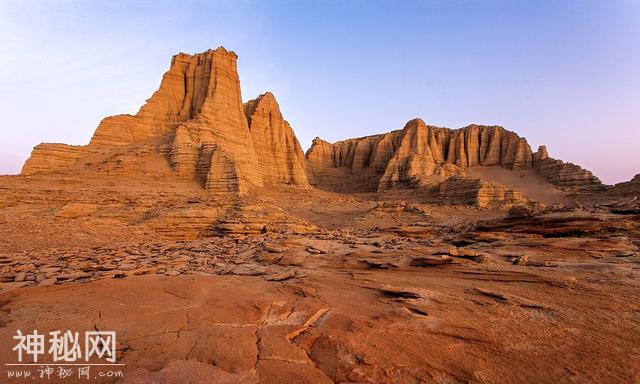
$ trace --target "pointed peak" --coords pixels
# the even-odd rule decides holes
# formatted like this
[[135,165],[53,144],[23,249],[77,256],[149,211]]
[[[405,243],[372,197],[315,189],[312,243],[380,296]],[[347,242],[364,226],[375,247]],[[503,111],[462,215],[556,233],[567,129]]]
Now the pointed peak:
[[256,104],[271,103],[275,103],[277,109],[278,108],[279,108],[277,101],[275,97],[271,92],[267,91],[266,92],[258,96],[255,100]]
[[277,113],[281,113],[280,110],[279,105],[274,96],[271,92],[268,91],[251,100],[247,101],[244,105],[245,114],[250,124],[253,114],[257,111],[261,109],[268,109],[269,111],[273,111]]

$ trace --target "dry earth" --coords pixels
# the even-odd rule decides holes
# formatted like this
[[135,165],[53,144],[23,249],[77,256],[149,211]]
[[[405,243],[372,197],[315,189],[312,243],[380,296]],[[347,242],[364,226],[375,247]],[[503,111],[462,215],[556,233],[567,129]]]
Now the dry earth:
[[[126,364],[124,383],[168,382],[235,383],[318,383],[359,382],[388,383],[558,383],[631,383],[640,379],[640,268],[638,215],[613,214],[605,208],[551,209],[531,217],[508,217],[505,210],[420,203],[419,197],[378,194],[347,195],[288,187],[264,189],[243,196],[213,197],[189,182],[162,183],[137,177],[115,190],[112,180],[88,176],[70,181],[61,176],[0,177],[1,297],[0,359],[6,364],[18,359],[10,341],[17,330],[116,330],[119,362]],[[97,378],[95,382],[115,382],[116,378]]]

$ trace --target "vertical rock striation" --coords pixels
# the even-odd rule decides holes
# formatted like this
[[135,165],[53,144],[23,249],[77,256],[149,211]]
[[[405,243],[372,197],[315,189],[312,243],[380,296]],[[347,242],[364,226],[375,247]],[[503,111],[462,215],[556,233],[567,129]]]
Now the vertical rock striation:
[[[177,119],[188,118],[185,122],[180,123],[175,130],[170,157],[170,162],[178,174],[185,176],[195,176],[205,188],[211,188],[217,191],[244,192],[252,186],[262,186],[262,177],[259,171],[257,160],[242,102],[235,54],[221,47],[216,50],[193,56],[178,55],[172,62],[182,70],[185,92],[182,104],[176,115]],[[224,186],[219,185],[228,176],[228,185]],[[196,81],[190,83],[192,76]]]
[[213,192],[235,193],[248,191],[254,187],[284,184],[307,187],[311,184],[330,190],[346,192],[383,191],[400,187],[429,188],[442,185],[441,196],[454,196],[456,186],[460,186],[463,196],[466,190],[479,191],[474,198],[480,202],[486,195],[488,200],[511,200],[512,196],[498,188],[456,179],[447,184],[441,184],[453,176],[464,176],[466,169],[474,167],[500,167],[511,170],[534,169],[556,186],[570,192],[598,192],[605,188],[595,176],[579,166],[550,158],[543,146],[534,155],[525,139],[501,127],[473,125],[454,130],[427,125],[420,118],[409,121],[402,130],[332,143],[316,138],[305,156],[288,122],[284,119],[275,97],[268,92],[243,104],[241,95],[236,53],[220,48],[193,55],[181,53],[173,57],[170,69],[164,74],[159,88],[135,115],[118,115],[102,119],[88,146],[72,146],[61,144],[43,144],[36,146],[23,168],[23,174],[84,169],[109,173],[159,174],[159,170],[195,180],[204,188]]
[[[531,150],[525,139],[501,127],[472,125],[461,129],[454,130],[426,125],[421,119],[415,119],[408,122],[403,129],[385,134],[344,141],[331,144],[316,138],[306,155],[312,176],[317,184],[322,185],[324,176],[331,173],[326,169],[344,169],[342,175],[354,176],[365,175],[369,182],[361,185],[368,190],[385,190],[402,186],[426,185],[460,173],[467,168],[475,166],[499,166],[510,169],[532,168],[533,160]],[[334,177],[327,184],[339,183],[337,172],[333,172]]]
[[305,169],[305,158],[301,147],[294,133],[289,124],[283,117],[278,104],[272,93],[268,92],[248,102],[244,106],[245,115],[248,121],[250,133],[257,157],[258,165],[261,171],[264,184],[289,184],[303,186],[308,186],[308,182]]
[[270,92],[243,105],[241,95],[236,54],[221,47],[194,55],[181,53],[173,57],[170,68],[164,75],[159,88],[135,115],[120,115],[108,117],[102,120],[88,145],[74,147],[61,144],[42,144],[36,147],[23,169],[24,174],[64,170],[79,162],[88,153],[110,156],[124,153],[134,145],[147,141],[160,143],[157,147],[158,154],[166,157],[175,173],[180,176],[195,179],[205,188],[215,192],[241,192],[267,184],[288,184],[308,186],[304,155],[292,129],[282,116],[277,102]]
[[193,55],[183,53],[173,56],[170,69],[164,74],[159,88],[141,108],[136,115],[118,115],[105,118],[100,123],[90,142],[90,146],[113,146],[129,144],[138,141],[170,133],[180,124],[197,116],[206,100],[216,89],[216,81],[226,76],[232,81],[235,76],[229,72],[235,69],[235,54],[221,47],[220,48]]

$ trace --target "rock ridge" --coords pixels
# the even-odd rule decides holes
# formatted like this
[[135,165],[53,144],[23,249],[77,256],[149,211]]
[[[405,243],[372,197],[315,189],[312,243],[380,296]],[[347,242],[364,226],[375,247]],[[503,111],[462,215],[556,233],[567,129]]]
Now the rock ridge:
[[353,185],[356,190],[367,191],[383,191],[399,187],[410,187],[434,185],[449,177],[463,174],[465,169],[480,166],[488,167],[495,166],[513,170],[533,168],[553,184],[563,188],[582,191],[597,191],[603,188],[602,183],[588,171],[572,164],[549,158],[544,145],[534,154],[526,139],[499,126],[470,125],[459,130],[428,125],[419,118],[408,122],[402,130],[396,130],[388,133],[330,143],[316,137],[306,155],[311,179],[314,184],[329,189],[348,184],[348,179],[357,180]]
[[[428,125],[420,118],[412,119],[400,130],[331,143],[317,137],[308,151],[304,153],[289,123],[285,120],[275,96],[269,91],[243,104],[235,52],[220,48],[191,55],[182,52],[172,57],[170,69],[164,74],[159,87],[135,115],[119,115],[107,117],[101,121],[88,145],[42,144],[36,146],[23,168],[22,174],[84,170],[123,174],[169,172],[178,177],[195,180],[203,188],[215,193],[245,193],[253,188],[274,185],[292,185],[303,188],[313,186],[337,192],[380,192],[403,188],[432,188],[455,176],[464,177],[467,169],[478,167],[497,167],[509,170],[534,170],[556,187],[567,192],[590,193],[603,191],[607,188],[590,172],[576,165],[551,158],[543,145],[534,153],[525,138],[500,126],[469,125],[458,130]],[[167,167],[147,167],[141,157],[160,159]],[[467,186],[472,184],[455,179],[444,186]],[[488,190],[484,184],[473,184],[473,190]]]

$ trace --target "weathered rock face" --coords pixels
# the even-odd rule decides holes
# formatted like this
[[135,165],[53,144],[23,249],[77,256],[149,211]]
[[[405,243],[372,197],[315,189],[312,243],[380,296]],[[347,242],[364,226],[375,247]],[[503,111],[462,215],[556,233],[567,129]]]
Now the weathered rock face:
[[632,195],[636,196],[640,196],[640,174],[636,174],[634,178],[629,181],[616,184],[609,189],[609,194],[614,195],[628,196]]
[[[401,186],[428,185],[453,175],[460,174],[464,169],[474,166],[500,166],[511,169],[526,168],[532,167],[533,162],[531,150],[525,139],[501,127],[472,125],[458,130],[428,126],[420,119],[414,119],[407,123],[403,130],[395,131],[385,134],[344,141],[332,144],[316,139],[307,154],[308,163],[314,182],[322,186],[324,178],[328,178],[328,185],[341,183],[336,178],[342,175],[361,177],[369,182],[357,184],[363,189],[374,190],[384,190]],[[343,168],[341,172],[327,170]]]
[[248,122],[252,140],[256,153],[264,184],[291,184],[303,186],[308,186],[305,168],[305,158],[301,147],[295,135],[288,122],[284,120],[275,97],[269,92],[243,105]]
[[567,191],[594,192],[605,190],[603,184],[590,172],[576,165],[549,158],[546,147],[541,146],[538,152],[534,154],[526,140],[515,133],[498,126],[486,126],[472,125],[456,130],[426,125],[420,118],[408,122],[404,129],[384,134],[337,142],[332,144],[317,138],[306,155],[312,182],[322,188],[336,190],[340,188],[350,191],[381,191],[399,187],[423,187],[436,184],[449,177],[463,174],[466,168],[481,166],[487,167],[496,166],[512,170],[532,168],[554,185]]
[[464,175],[466,169],[474,167],[501,167],[507,169],[534,169],[554,185],[568,191],[596,192],[604,189],[602,183],[588,171],[575,165],[550,158],[543,146],[535,155],[525,139],[501,127],[472,125],[456,130],[426,125],[420,118],[409,121],[404,128],[389,133],[342,141],[332,144],[317,138],[305,156],[288,122],[284,119],[274,96],[268,92],[244,104],[241,97],[236,54],[222,47],[193,55],[181,53],[173,57],[170,69],[165,73],[159,88],[137,114],[107,117],[101,122],[88,146],[70,146],[62,144],[42,144],[36,147],[23,169],[24,174],[85,168],[99,172],[125,174],[168,174],[167,160],[175,175],[198,181],[203,188],[216,192],[235,193],[266,185],[286,184],[308,187],[310,183],[325,189],[342,192],[383,191],[400,187],[429,188],[453,176]]
[[38,145],[34,148],[30,157],[23,166],[22,171],[23,176],[39,172],[48,171],[62,171],[66,169],[89,151],[83,146],[74,146],[63,144],[43,143]]
[[[136,115],[121,115],[106,117],[99,125],[89,145],[96,146],[111,146],[127,144],[172,132],[179,124],[195,117],[199,114],[205,101],[217,91],[221,93],[227,92],[231,94],[238,92],[233,84],[227,84],[239,81],[235,68],[236,55],[221,48],[194,55],[181,53],[173,57],[170,69],[164,75],[159,88],[139,111]],[[217,81],[222,81],[226,83],[219,86]]]
[[377,135],[342,141],[332,144],[318,138],[314,139],[311,147],[306,154],[309,178],[313,184],[326,189],[348,192],[353,191],[377,191],[378,182],[395,150],[396,138],[401,131],[394,131],[384,135]]
[[454,204],[473,205],[482,208],[497,206],[503,207],[528,203],[522,193],[499,184],[484,182],[478,179],[456,176],[454,176],[447,179],[433,188],[434,196],[449,204]]
[[255,186],[281,183],[308,186],[301,148],[289,124],[284,120],[274,96],[269,92],[243,106],[235,54],[222,47],[195,55],[181,54],[174,56],[169,70],[165,74],[159,88],[136,115],[121,115],[105,118],[98,127],[89,145],[76,147],[46,144],[36,147],[24,170],[25,174],[30,173],[63,170],[79,162],[86,153],[100,153],[107,158],[120,157],[134,144],[153,142],[159,155],[166,157],[177,175],[198,180],[203,187],[215,192],[244,192]]
[[589,171],[571,163],[566,163],[560,160],[554,159],[549,157],[545,146],[541,146],[538,150],[533,159],[534,167],[539,174],[561,189],[586,192],[596,192],[605,190],[605,187],[600,180]]
[[[244,192],[252,186],[262,186],[262,179],[257,164],[257,160],[241,98],[235,53],[219,48],[193,57],[188,60],[183,80],[187,85],[182,107],[178,113],[177,118],[191,118],[176,128],[170,159],[172,165],[180,175],[197,177],[204,187],[215,191]],[[200,80],[189,86],[188,79],[192,76]],[[183,61],[174,59],[174,66]]]

